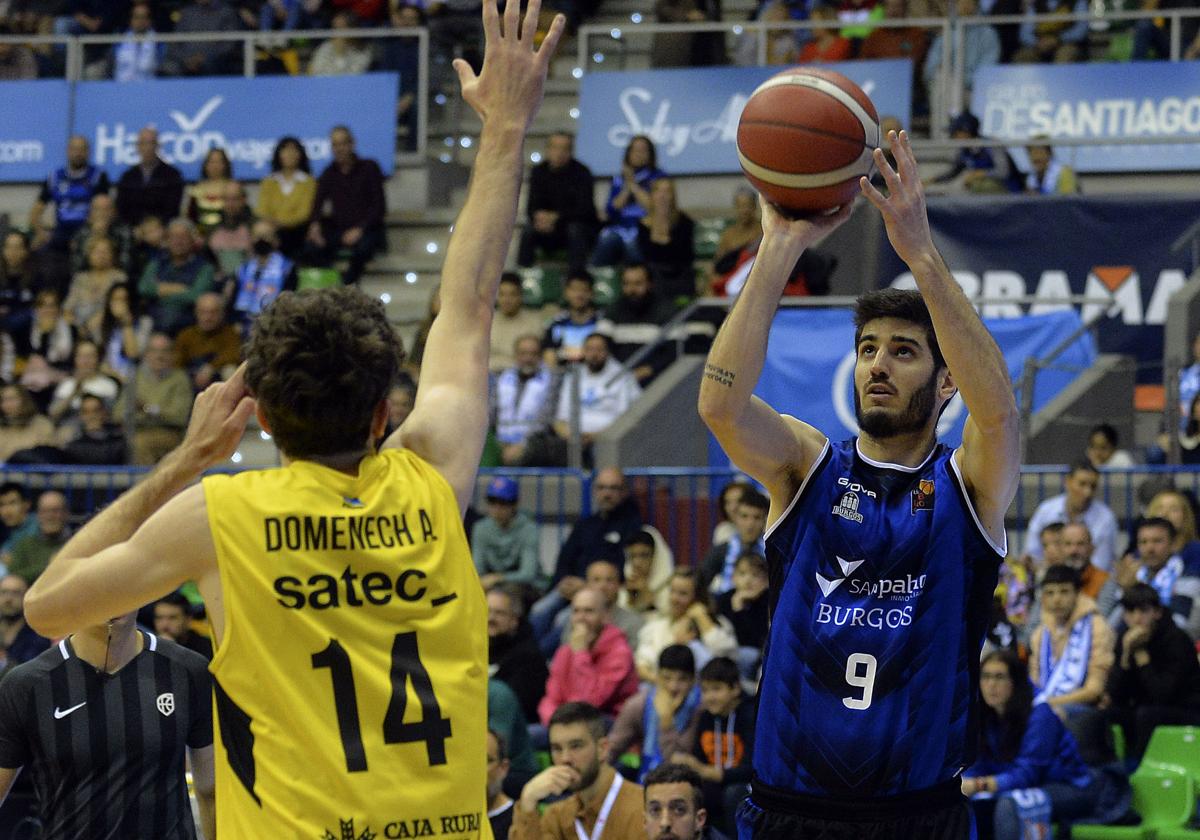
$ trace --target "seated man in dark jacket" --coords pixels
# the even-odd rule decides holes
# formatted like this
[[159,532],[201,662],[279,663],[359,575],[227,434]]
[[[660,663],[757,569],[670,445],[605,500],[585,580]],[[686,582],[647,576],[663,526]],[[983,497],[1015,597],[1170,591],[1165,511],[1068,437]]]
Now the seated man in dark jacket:
[[491,676],[507,684],[516,696],[527,720],[537,721],[537,707],[544,694],[548,673],[547,665],[536,644],[529,624],[524,619],[524,603],[521,584],[502,583],[487,591],[488,614],[489,670]]
[[1135,766],[1144,752],[1155,727],[1161,725],[1200,725],[1200,670],[1194,645],[1189,636],[1166,615],[1158,594],[1149,584],[1138,583],[1126,590],[1121,601],[1127,628],[1117,641],[1116,661],[1109,673],[1106,687],[1110,718],[1124,729],[1127,746],[1127,762]]

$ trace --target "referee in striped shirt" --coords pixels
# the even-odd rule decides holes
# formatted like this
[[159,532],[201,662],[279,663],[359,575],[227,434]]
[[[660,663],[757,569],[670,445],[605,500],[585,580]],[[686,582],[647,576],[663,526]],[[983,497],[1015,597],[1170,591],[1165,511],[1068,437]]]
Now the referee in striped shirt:
[[158,840],[193,840],[197,837],[185,780],[185,751],[190,757],[203,832],[208,840],[215,836],[211,683],[205,658],[170,641],[136,629],[133,613],[69,636],[34,659],[10,671],[0,683],[0,804],[23,767],[32,771],[43,840],[126,840],[143,837]]

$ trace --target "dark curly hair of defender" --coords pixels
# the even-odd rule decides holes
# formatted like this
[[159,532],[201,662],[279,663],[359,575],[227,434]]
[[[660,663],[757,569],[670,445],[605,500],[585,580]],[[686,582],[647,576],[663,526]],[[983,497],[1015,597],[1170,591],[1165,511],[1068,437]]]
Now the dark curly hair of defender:
[[279,449],[291,458],[314,458],[361,451],[368,441],[373,414],[397,376],[405,352],[387,320],[382,303],[351,287],[283,293],[257,318],[247,352],[246,383],[265,415]]
[[935,370],[947,366],[938,344],[932,320],[927,306],[921,294],[915,290],[904,290],[887,288],[868,292],[860,296],[855,305],[854,315],[855,335],[855,347],[857,347],[866,324],[873,320],[881,318],[894,318],[916,324],[925,330],[928,344],[935,364]]

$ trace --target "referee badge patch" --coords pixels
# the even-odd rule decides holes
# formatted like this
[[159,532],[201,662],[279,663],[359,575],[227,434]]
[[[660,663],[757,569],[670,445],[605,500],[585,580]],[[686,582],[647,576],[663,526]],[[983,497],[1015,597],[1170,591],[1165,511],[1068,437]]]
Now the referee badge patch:
[[922,479],[918,483],[918,487],[911,492],[911,514],[914,515],[919,511],[924,510],[932,511],[934,504],[934,481]]
[[175,711],[175,699],[173,693],[168,692],[159,695],[156,699],[156,705],[159,712],[165,716],[169,716]]

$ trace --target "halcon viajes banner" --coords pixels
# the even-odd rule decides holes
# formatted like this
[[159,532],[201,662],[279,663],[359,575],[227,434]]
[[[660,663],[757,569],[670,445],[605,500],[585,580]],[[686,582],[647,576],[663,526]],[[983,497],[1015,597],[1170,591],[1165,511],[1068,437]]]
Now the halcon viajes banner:
[[[669,174],[736,173],[740,171],[735,143],[738,120],[748,98],[758,85],[786,68],[770,67],[730,67],[589,73],[583,77],[580,92],[580,116],[575,155],[600,177],[619,173],[623,152],[632,135],[645,134],[656,143],[659,167]],[[896,116],[905,127],[910,125],[913,64],[910,59],[893,60],[869,60],[813,65],[838,71],[859,85],[873,102],[880,117]]]

